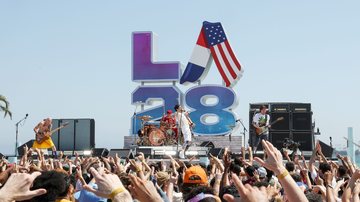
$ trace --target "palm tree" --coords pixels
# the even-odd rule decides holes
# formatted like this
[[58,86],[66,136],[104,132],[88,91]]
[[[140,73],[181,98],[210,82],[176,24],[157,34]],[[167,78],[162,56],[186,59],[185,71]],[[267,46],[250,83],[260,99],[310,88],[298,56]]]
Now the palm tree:
[[3,111],[4,113],[4,119],[8,114],[11,120],[12,117],[12,114],[10,110],[9,109],[9,103],[6,98],[5,96],[1,95],[0,96],[0,111]]

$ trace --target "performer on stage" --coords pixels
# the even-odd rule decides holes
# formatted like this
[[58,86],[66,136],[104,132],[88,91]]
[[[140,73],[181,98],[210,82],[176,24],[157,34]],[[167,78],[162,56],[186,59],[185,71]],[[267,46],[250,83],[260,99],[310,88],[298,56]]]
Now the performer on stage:
[[166,125],[165,126],[166,131],[170,130],[174,135],[175,133],[175,137],[177,140],[177,134],[176,121],[174,116],[172,112],[172,110],[167,110],[167,112],[166,116],[163,116],[161,122],[162,122]]
[[185,152],[189,147],[191,144],[192,133],[190,128],[194,125],[189,116],[187,112],[184,111],[180,105],[175,105],[174,110],[175,108],[176,113],[175,114],[175,118],[178,125],[178,127],[183,135],[184,139],[184,143],[182,147],[182,151],[180,151],[179,156],[181,158],[185,158]]
[[47,136],[44,134],[50,133],[52,128],[52,120],[51,118],[47,118],[45,119],[39,123],[38,123],[34,129],[36,136],[35,140],[33,144],[33,148],[44,149],[52,148],[52,155],[56,155],[56,148],[51,138],[51,137],[46,138],[45,136]]
[[[268,108],[264,105],[263,105],[259,107],[260,111],[260,112],[255,114],[253,118],[252,124],[256,129],[260,129],[262,127],[270,128],[272,126],[268,124],[270,123],[270,117],[267,113],[266,115],[267,109]],[[264,140],[268,140],[269,131],[266,129],[265,131],[260,134],[256,134],[256,140],[254,146],[253,144],[253,148],[254,154],[255,154],[261,141],[264,139]]]

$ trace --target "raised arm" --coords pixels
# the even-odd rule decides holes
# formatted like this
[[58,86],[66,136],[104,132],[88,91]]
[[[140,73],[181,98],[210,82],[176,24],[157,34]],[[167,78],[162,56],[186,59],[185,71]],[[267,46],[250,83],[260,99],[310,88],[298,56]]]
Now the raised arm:
[[265,162],[261,159],[255,156],[255,160],[263,166],[270,170],[274,171],[274,172],[278,178],[283,187],[286,194],[287,195],[290,202],[306,202],[308,201],[305,195],[302,190],[298,187],[296,183],[290,175],[284,166],[281,152],[273,146],[270,142],[262,140],[262,143],[263,147],[268,155],[268,157]]

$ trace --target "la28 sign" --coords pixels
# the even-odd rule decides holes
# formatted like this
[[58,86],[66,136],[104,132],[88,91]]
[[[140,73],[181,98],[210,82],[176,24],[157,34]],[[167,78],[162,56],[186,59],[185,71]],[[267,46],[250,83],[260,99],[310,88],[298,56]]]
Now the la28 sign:
[[[193,132],[197,135],[224,135],[231,131],[230,125],[235,125],[236,115],[232,110],[237,104],[236,94],[231,88],[220,85],[200,85],[190,88],[183,94],[175,84],[179,82],[181,75],[181,66],[180,62],[160,62],[156,61],[153,49],[155,45],[154,34],[151,32],[133,32],[132,37],[132,81],[142,83],[132,92],[132,104],[136,105],[140,103],[149,107],[148,109],[140,111],[132,119],[132,133],[135,135],[142,125],[137,118],[140,116],[149,115],[154,120],[160,119],[166,110],[171,109],[177,104],[181,104],[183,99],[186,105],[190,110],[190,116],[192,120],[196,125]],[[217,117],[217,121],[210,123],[206,121],[208,116],[213,116]],[[163,104],[159,106],[153,106],[152,100],[162,100]],[[208,98],[215,98],[216,102],[210,104],[206,103]],[[143,85],[150,82],[153,84],[158,82],[159,85]],[[173,85],[160,85],[171,81]]]

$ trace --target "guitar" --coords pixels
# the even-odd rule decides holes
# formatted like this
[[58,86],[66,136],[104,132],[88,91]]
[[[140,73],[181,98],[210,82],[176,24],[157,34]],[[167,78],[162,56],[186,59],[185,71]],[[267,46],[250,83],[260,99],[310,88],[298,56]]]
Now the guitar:
[[[259,128],[255,128],[256,135],[260,136],[261,135],[269,130],[269,127],[267,126],[260,126]],[[284,117],[280,117],[278,118],[274,121],[269,124],[269,125],[273,125],[280,121],[281,121],[285,118]]]
[[52,130],[48,132],[46,132],[38,131],[36,134],[36,141],[40,144],[46,140],[50,138],[53,133],[65,127],[70,123],[68,122],[66,122],[59,127]]

